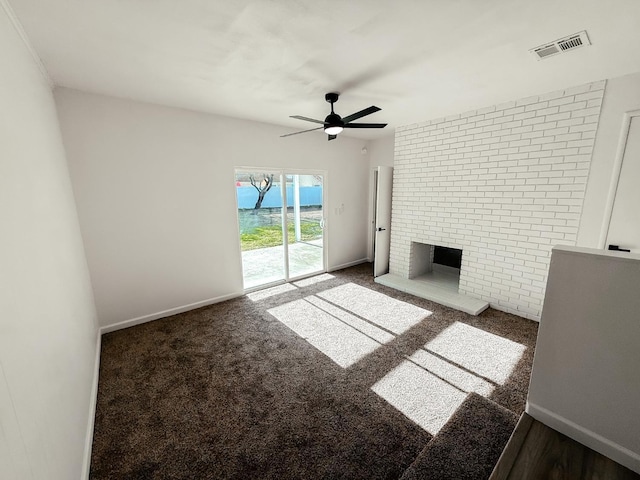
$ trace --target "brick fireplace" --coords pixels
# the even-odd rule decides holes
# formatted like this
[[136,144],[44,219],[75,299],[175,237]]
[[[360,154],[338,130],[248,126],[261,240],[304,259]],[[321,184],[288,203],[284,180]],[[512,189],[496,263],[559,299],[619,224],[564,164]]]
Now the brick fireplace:
[[429,246],[435,245],[462,250],[459,283],[459,292],[489,302],[492,307],[535,320],[540,319],[551,249],[555,245],[575,245],[579,222],[605,83],[602,81],[396,129],[390,264],[390,273],[409,280],[423,267],[424,257],[412,265],[415,256],[434,253]]

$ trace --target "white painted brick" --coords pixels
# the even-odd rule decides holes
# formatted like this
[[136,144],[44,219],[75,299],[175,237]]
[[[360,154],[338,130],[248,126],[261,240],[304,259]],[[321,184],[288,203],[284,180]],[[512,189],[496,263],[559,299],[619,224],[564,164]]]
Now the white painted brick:
[[571,116],[572,118],[581,117],[588,117],[590,116],[599,114],[600,110],[600,107],[592,107],[590,108],[584,108],[571,112]]
[[555,114],[547,115],[545,118],[546,121],[559,121],[568,119],[572,116],[570,112],[561,112]]
[[[562,96],[559,98],[557,98],[548,102],[549,106],[557,106],[564,105],[575,102],[576,97],[572,96]],[[579,99],[582,100],[587,100],[585,99]]]
[[539,319],[542,304],[551,247],[556,244],[575,244],[604,86],[604,82],[600,82],[468,112],[397,129],[395,144],[395,163],[392,220],[390,272],[405,276],[409,270],[411,240],[462,248],[464,252],[460,289],[470,295],[487,300],[496,308],[534,319]]
[[511,129],[511,133],[514,134],[521,134],[528,133],[532,131],[533,131],[533,126],[529,125],[524,125],[524,126],[513,128]]
[[484,116],[485,119],[495,119],[504,116],[504,111],[493,111],[495,112],[487,113]]
[[[567,142],[581,139],[581,133],[569,133],[565,134],[555,136],[555,141],[567,141]],[[592,142],[589,142],[590,146]]]
[[575,98],[577,102],[584,101],[586,101],[594,99],[602,99],[603,95],[603,91],[601,90],[597,90],[599,91],[590,91],[578,95],[577,94]]
[[496,106],[491,106],[487,107],[477,110],[477,114],[480,115],[493,112],[496,110]]
[[541,123],[544,123],[545,121],[544,117],[537,117],[533,118],[523,119],[523,125],[533,125]]
[[554,100],[563,96],[564,95],[564,91],[560,90],[562,91],[549,92],[551,93],[544,94],[539,97],[539,101],[549,101]]
[[555,114],[559,112],[559,107],[555,106],[556,107],[549,107],[538,110],[536,113],[537,116],[541,116],[543,115],[545,116]]
[[537,115],[539,114],[538,112],[549,107],[548,103],[549,102],[545,101],[544,102],[540,102],[528,105],[525,108],[525,112],[533,112]]
[[562,112],[573,111],[587,108],[587,101],[580,101],[578,102],[571,103],[564,105],[560,106],[559,111]]
[[571,127],[575,125],[579,125],[584,123],[584,117],[577,117],[579,118],[574,118],[563,120],[558,121],[557,124],[558,127],[564,127],[566,126]]
[[514,115],[514,120],[523,120],[533,118],[537,115],[535,111],[528,111],[530,112],[526,112],[515,114]]
[[565,95],[575,95],[587,92],[591,89],[590,84],[585,84],[587,85],[582,85],[566,89],[565,90]]
[[602,98],[597,98],[599,99],[594,99],[587,101],[587,107],[600,107],[602,104]]
[[524,106],[533,104],[538,102],[539,101],[539,97],[537,96],[533,96],[535,97],[530,97],[526,98],[516,101],[516,106]]
[[553,129],[557,127],[557,122],[553,121],[545,121],[544,123],[540,123],[533,125],[532,126],[532,130],[535,131],[544,130],[548,130]]
[[[510,101],[512,102],[507,102],[500,104],[496,105],[495,108],[496,111],[503,110],[510,110],[517,106],[515,101]],[[521,110],[524,111],[524,109]]]
[[[525,113],[525,107],[523,106],[519,106],[517,107],[509,108],[505,109],[505,115],[510,115],[521,114]],[[515,105],[515,102],[510,102],[510,103],[506,105]]]

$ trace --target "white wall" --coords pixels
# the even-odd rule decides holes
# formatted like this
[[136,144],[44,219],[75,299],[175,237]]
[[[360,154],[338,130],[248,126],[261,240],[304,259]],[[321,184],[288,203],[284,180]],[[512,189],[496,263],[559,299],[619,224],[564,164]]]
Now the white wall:
[[12,24],[10,11],[2,1],[0,7],[0,170],[0,215],[2,219],[0,241],[0,477],[8,480],[39,479],[66,480],[80,478],[83,470],[85,439],[91,410],[97,327],[90,283],[67,166],[51,90],[26,45]]
[[582,248],[563,247],[553,249],[543,312],[537,341],[526,411],[539,420],[640,473],[640,376],[638,369],[640,362],[640,297],[637,292],[640,281],[640,255],[627,254]]
[[589,177],[577,241],[578,245],[587,247],[598,248],[600,235],[605,218],[606,207],[616,154],[620,138],[624,113],[630,111],[640,109],[640,73],[607,80],[606,88],[594,148]]
[[381,138],[370,141],[367,147],[368,150],[370,167],[374,168],[378,166],[389,166],[393,167],[394,161],[394,155],[395,139],[394,134],[392,134]]
[[492,307],[536,320],[540,318],[551,248],[555,244],[575,245],[579,221],[605,82],[603,81],[527,98],[397,129],[396,137],[390,272],[409,278],[412,241],[463,249],[460,277],[460,292],[488,301]]
[[249,166],[323,170],[327,172],[328,197],[327,216],[329,269],[365,259],[367,255],[367,222],[369,169],[368,158],[360,153],[365,142],[342,136],[330,143],[320,131],[282,139],[278,136],[291,130],[280,127],[62,89],[57,89],[55,93],[96,300],[99,321],[104,326],[134,319],[153,317],[159,312],[239,294],[242,290],[241,260],[237,225],[234,174],[234,167]]

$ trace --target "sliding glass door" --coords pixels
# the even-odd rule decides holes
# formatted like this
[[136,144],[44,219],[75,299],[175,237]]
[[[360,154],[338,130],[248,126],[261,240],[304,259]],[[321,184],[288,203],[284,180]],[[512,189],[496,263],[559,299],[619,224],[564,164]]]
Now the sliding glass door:
[[236,170],[236,185],[239,228],[242,256],[244,288],[248,290],[325,271],[323,203],[324,205],[324,175],[320,173],[289,173],[282,171],[256,170]]
[[323,204],[322,200],[323,194],[323,175],[293,174],[286,176],[286,180],[288,200],[287,216],[288,240],[288,260],[290,277],[298,277],[324,271],[323,252],[323,235],[324,229]]

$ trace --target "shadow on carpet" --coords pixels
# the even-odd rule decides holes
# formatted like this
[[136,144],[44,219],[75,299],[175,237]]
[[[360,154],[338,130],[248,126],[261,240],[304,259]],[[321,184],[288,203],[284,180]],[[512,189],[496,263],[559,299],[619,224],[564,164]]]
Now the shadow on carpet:
[[483,397],[471,392],[449,421],[429,443],[403,475],[400,480],[485,480],[489,477],[516,425],[518,417],[514,413]]

